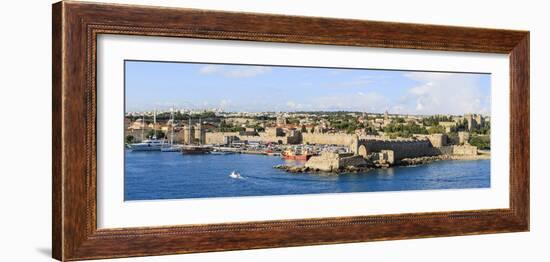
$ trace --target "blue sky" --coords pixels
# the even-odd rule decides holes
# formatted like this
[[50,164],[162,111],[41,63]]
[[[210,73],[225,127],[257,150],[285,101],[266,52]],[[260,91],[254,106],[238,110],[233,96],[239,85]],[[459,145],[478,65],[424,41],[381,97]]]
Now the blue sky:
[[230,65],[165,62],[126,61],[126,111],[149,111],[155,109],[167,109],[171,107],[200,109],[219,108],[229,111],[246,111],[250,112],[271,111],[335,111],[339,110],[373,112],[384,112],[408,114],[439,114],[490,113],[490,75],[484,74],[450,73],[352,69],[238,65]]

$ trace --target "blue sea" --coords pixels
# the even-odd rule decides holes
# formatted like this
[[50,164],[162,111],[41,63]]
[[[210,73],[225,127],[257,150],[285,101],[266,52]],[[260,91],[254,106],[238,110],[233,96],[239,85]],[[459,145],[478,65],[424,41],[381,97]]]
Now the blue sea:
[[[125,151],[125,168],[124,195],[126,201],[135,200],[176,199],[222,197],[257,196],[332,193],[365,192],[448,189],[490,188],[490,160],[461,161],[457,160],[439,161],[424,165],[373,170],[365,173],[359,173],[335,175],[302,173],[292,174],[272,167],[281,164],[304,164],[299,162],[290,162],[275,156],[241,154],[219,155],[183,155],[177,152],[137,152]],[[233,178],[229,176],[232,171],[240,172],[241,178]]]

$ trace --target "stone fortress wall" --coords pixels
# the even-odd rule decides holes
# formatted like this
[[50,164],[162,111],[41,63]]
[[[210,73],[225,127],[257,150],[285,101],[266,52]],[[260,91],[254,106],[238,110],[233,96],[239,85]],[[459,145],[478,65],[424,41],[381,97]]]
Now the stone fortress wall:
[[[132,130],[126,129],[125,132],[125,136],[133,136],[134,138],[134,142],[141,142],[142,140],[142,131],[140,130]],[[174,132],[173,136],[174,143],[184,143],[184,140],[183,131],[178,131],[180,132]],[[147,133],[151,131],[153,129],[147,129],[143,131],[144,140],[148,138],[144,137],[148,134]],[[169,141],[171,138],[171,132],[166,132],[166,137]]]
[[[241,135],[237,132],[207,132],[205,136],[206,144],[222,144],[226,143],[228,137],[236,137],[243,142],[244,140],[268,143],[289,144],[308,144],[349,146],[351,152],[356,156],[360,156],[365,159],[374,153],[383,153],[384,159],[386,156],[391,158],[391,163],[395,162],[398,163],[403,159],[442,155],[453,155],[470,156],[477,155],[477,148],[469,145],[447,145],[448,140],[446,135],[438,134],[428,135],[415,139],[386,139],[382,137],[360,137],[356,135],[348,134],[337,134],[307,133],[295,132],[293,136],[289,135],[283,136],[277,135],[272,132],[262,132],[255,136],[251,136]],[[358,159],[332,155],[328,154],[325,156],[316,158],[314,161],[320,162],[315,165],[327,168],[336,168],[345,164],[340,162],[349,160],[353,162]]]
[[306,144],[310,144],[333,145],[348,145],[352,144],[355,135],[343,134],[334,134],[312,133],[302,133],[302,143]]
[[440,148],[439,149],[442,155],[447,155],[466,156],[472,156],[477,155],[477,147],[469,145],[451,145],[449,146],[444,146]]
[[325,152],[320,155],[311,157],[306,163],[305,167],[311,168],[317,170],[325,171],[329,172],[338,170],[341,168],[352,166],[356,167],[361,166],[367,164],[366,160],[361,156],[350,153],[341,153]]
[[431,141],[427,139],[421,140],[381,140],[361,139],[357,139],[351,146],[351,150],[356,154],[360,155],[366,158],[369,154],[381,152],[384,150],[389,150],[393,151],[393,159],[397,162],[405,158],[411,158],[440,155],[441,153],[438,149],[432,145]]
[[239,134],[238,132],[207,132],[205,136],[206,144],[223,144],[224,142],[224,137],[237,136],[238,138]]
[[245,141],[249,141],[269,143],[275,143],[288,144],[289,140],[295,139],[294,137],[286,136],[281,136],[269,135],[265,133],[261,133],[257,136],[244,135],[240,135],[239,132],[207,132],[205,135],[206,144],[225,144],[225,137],[236,137],[240,139],[238,140]]
[[258,136],[249,136],[241,135],[237,132],[207,132],[205,138],[206,144],[224,144],[224,137],[231,136],[237,137],[241,140],[255,141],[288,144],[309,144],[332,145],[341,145],[346,146],[351,144],[354,138],[354,135],[344,134],[333,134],[311,133],[303,133],[297,132],[296,136],[278,136],[273,133],[260,132]]
[[[308,144],[349,146],[351,151],[355,154],[365,157],[373,153],[380,153],[383,151],[393,151],[393,159],[397,162],[405,158],[412,158],[428,156],[443,155],[473,156],[477,154],[477,147],[468,145],[447,145],[447,137],[441,134],[427,135],[417,140],[407,139],[387,139],[371,137],[360,137],[356,135],[348,134],[312,133],[307,133],[295,132],[294,135],[279,135],[275,132],[260,132],[257,136],[245,135],[240,135],[238,132],[194,132],[190,135],[200,142],[202,133],[203,144],[225,144],[228,137],[236,137],[242,141],[250,141],[267,143],[288,144]],[[189,130],[184,130],[174,133],[174,141],[177,143],[187,143]],[[141,137],[141,130],[134,131],[126,130],[126,135],[133,135],[138,141]],[[322,159],[333,166],[339,166],[333,162],[337,160]],[[170,132],[166,135],[170,136]]]
[[323,171],[327,171],[329,172],[333,170],[337,170],[338,169],[340,165],[339,164],[340,157],[338,154],[334,153],[328,153],[328,152],[318,156],[314,156],[309,159],[305,164],[305,167],[322,170]]
[[477,155],[477,148],[476,146],[466,145],[453,145],[453,150],[452,154],[455,155]]

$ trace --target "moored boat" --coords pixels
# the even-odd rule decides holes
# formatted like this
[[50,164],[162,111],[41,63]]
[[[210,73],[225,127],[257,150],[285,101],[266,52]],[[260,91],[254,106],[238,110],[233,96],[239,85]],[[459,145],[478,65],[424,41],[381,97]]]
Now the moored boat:
[[182,155],[183,154],[207,154],[211,152],[213,148],[211,146],[201,145],[183,145],[181,148]]
[[170,111],[170,119],[168,123],[168,125],[170,129],[170,137],[169,144],[168,144],[164,146],[159,150],[162,152],[180,152],[182,149],[182,145],[174,144],[174,124],[175,126],[174,120],[175,122],[174,115],[174,111],[172,107]]
[[306,150],[302,150],[301,152],[296,152],[298,151],[288,149],[288,150],[283,151],[281,154],[282,158],[286,160],[303,160],[305,161],[309,159],[309,158],[314,155],[312,154]]
[[161,151],[162,148],[167,146],[166,140],[162,139],[157,139],[156,130],[156,109],[153,116],[153,129],[154,133],[152,137],[149,139],[143,139],[144,135],[143,133],[145,128],[145,117],[143,114],[142,123],[142,141],[139,143],[128,144],[128,148],[132,151]]
[[182,145],[178,145],[172,144],[173,145],[169,145],[161,148],[160,150],[163,152],[180,152],[182,149]]
[[129,149],[133,151],[161,151],[161,150],[165,145],[166,144],[164,140],[160,140],[155,138],[149,139],[147,139],[139,143],[135,143],[128,145]]
[[228,151],[222,151],[214,149],[214,150],[210,152],[211,154],[220,155],[234,154],[236,152]]

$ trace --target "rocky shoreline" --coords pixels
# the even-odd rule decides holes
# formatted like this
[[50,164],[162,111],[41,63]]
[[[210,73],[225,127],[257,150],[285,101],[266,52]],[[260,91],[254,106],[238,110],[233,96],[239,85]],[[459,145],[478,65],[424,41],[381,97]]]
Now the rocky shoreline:
[[372,167],[362,167],[348,166],[344,168],[341,168],[337,170],[329,171],[325,171],[318,169],[308,167],[304,166],[293,166],[281,165],[277,165],[272,168],[284,170],[289,173],[313,173],[330,174],[353,173],[365,172],[369,171],[373,169]]
[[[335,170],[329,171],[325,171],[318,169],[307,167],[305,166],[277,165],[272,168],[284,170],[289,173],[316,173],[336,175],[346,173],[362,173],[367,172],[374,169],[381,168],[388,168],[391,166],[383,163],[369,163],[368,165],[359,167],[355,166],[348,166]],[[463,160],[467,161],[476,160],[490,159],[490,155],[486,154],[482,154],[478,155],[445,155],[429,156],[414,158],[406,158],[401,160],[399,164],[393,166],[411,166],[428,164],[436,161],[447,160]]]

